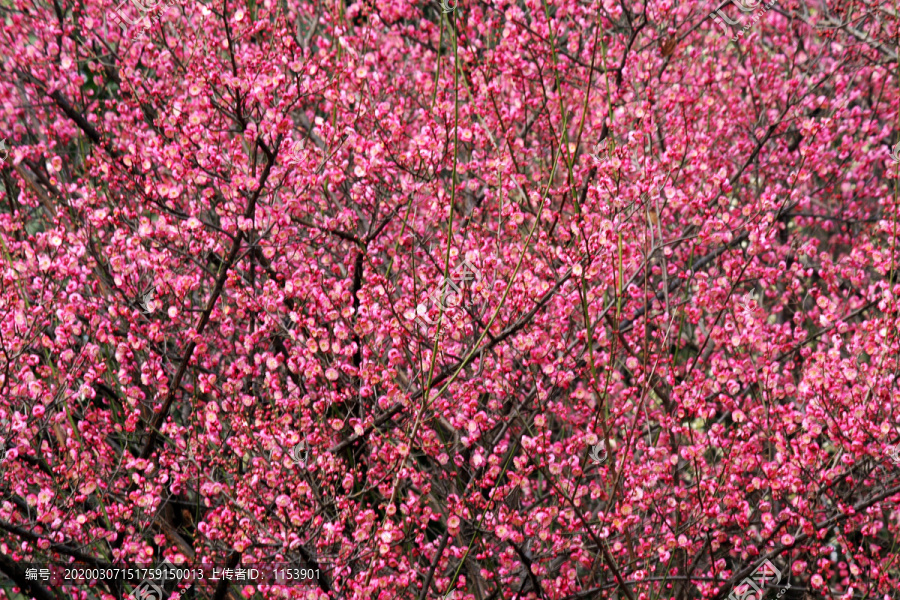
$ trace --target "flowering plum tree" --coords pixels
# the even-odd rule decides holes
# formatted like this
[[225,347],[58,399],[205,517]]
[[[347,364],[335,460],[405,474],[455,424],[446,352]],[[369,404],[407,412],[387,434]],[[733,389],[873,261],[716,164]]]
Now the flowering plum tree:
[[[897,6],[884,0],[708,4],[699,1],[503,0],[445,2],[309,0],[188,0],[167,4],[7,0],[0,11],[0,135],[6,140],[0,168],[0,516],[0,598],[114,599],[136,593],[136,582],[119,578],[52,584],[29,575],[28,564],[74,563],[97,569],[162,562],[225,567],[270,564],[317,569],[316,577],[293,585],[200,578],[165,591],[187,598],[588,599],[666,600],[756,598],[791,583],[786,598],[892,599],[900,583],[900,466],[892,449],[900,440],[900,297]],[[743,585],[766,559],[780,575],[746,596]]]

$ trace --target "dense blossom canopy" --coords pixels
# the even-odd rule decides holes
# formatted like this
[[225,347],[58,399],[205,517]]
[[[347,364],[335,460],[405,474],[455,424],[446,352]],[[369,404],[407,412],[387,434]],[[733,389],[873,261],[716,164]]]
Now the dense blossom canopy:
[[672,1],[560,0],[200,0],[67,3],[63,0],[7,0],[0,10],[0,381],[0,575],[11,581],[0,598],[122,599],[134,583],[100,581],[62,587],[25,577],[25,564],[72,561],[95,567],[146,563],[315,566],[322,574],[306,585],[180,583],[175,593],[187,598],[518,599],[724,600],[767,560],[781,572],[762,592],[789,598],[895,599],[900,582],[900,404],[900,281],[898,8],[885,0]]

